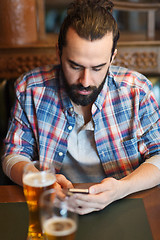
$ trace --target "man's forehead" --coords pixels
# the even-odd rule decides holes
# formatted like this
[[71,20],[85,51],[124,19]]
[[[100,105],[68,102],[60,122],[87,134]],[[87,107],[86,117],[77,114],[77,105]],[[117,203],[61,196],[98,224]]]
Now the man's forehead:
[[103,36],[93,40],[92,41],[90,35],[88,39],[84,37],[82,37],[71,27],[70,27],[67,32],[66,35],[66,44],[67,42],[67,41],[71,41],[76,37],[82,40],[85,40],[91,42],[95,42],[102,39],[107,38],[111,40],[113,40],[113,32],[109,32],[109,31]]

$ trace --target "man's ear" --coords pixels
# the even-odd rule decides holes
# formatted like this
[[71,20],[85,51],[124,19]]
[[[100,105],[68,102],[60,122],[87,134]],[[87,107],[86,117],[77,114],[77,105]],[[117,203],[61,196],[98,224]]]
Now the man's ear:
[[111,65],[114,59],[117,54],[117,49],[115,49],[111,59],[111,63],[110,63]]
[[58,63],[60,63],[60,53],[58,45],[58,42],[56,45],[56,55]]

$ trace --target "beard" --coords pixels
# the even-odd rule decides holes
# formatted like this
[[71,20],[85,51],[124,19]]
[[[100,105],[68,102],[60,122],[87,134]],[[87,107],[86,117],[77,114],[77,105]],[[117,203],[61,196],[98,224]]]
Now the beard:
[[[86,106],[92,103],[96,100],[102,89],[105,83],[107,75],[108,75],[109,70],[107,70],[105,77],[102,82],[99,86],[99,87],[92,86],[84,87],[81,83],[77,84],[75,84],[69,85],[65,77],[63,70],[62,70],[64,82],[66,90],[66,91],[69,97],[75,104],[83,106]],[[90,91],[91,93],[87,95],[79,94],[78,91]]]

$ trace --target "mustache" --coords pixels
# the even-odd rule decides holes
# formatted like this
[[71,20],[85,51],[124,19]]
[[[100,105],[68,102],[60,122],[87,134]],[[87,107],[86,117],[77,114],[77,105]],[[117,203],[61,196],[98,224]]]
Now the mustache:
[[96,89],[96,87],[91,86],[85,87],[81,84],[80,83],[76,85],[72,84],[74,85],[71,86],[72,90],[81,90],[84,91],[82,90],[87,91],[92,91]]

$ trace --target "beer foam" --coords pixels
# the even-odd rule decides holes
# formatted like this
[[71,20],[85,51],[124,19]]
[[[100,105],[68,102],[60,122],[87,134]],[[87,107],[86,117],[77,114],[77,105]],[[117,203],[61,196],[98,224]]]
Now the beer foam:
[[44,226],[44,232],[49,235],[54,236],[66,236],[75,232],[77,228],[77,226],[75,221],[69,218],[54,217],[45,221]]
[[55,175],[51,173],[39,172],[35,172],[33,173],[29,173],[23,177],[23,184],[33,187],[46,187],[51,185],[55,183],[56,179]]

